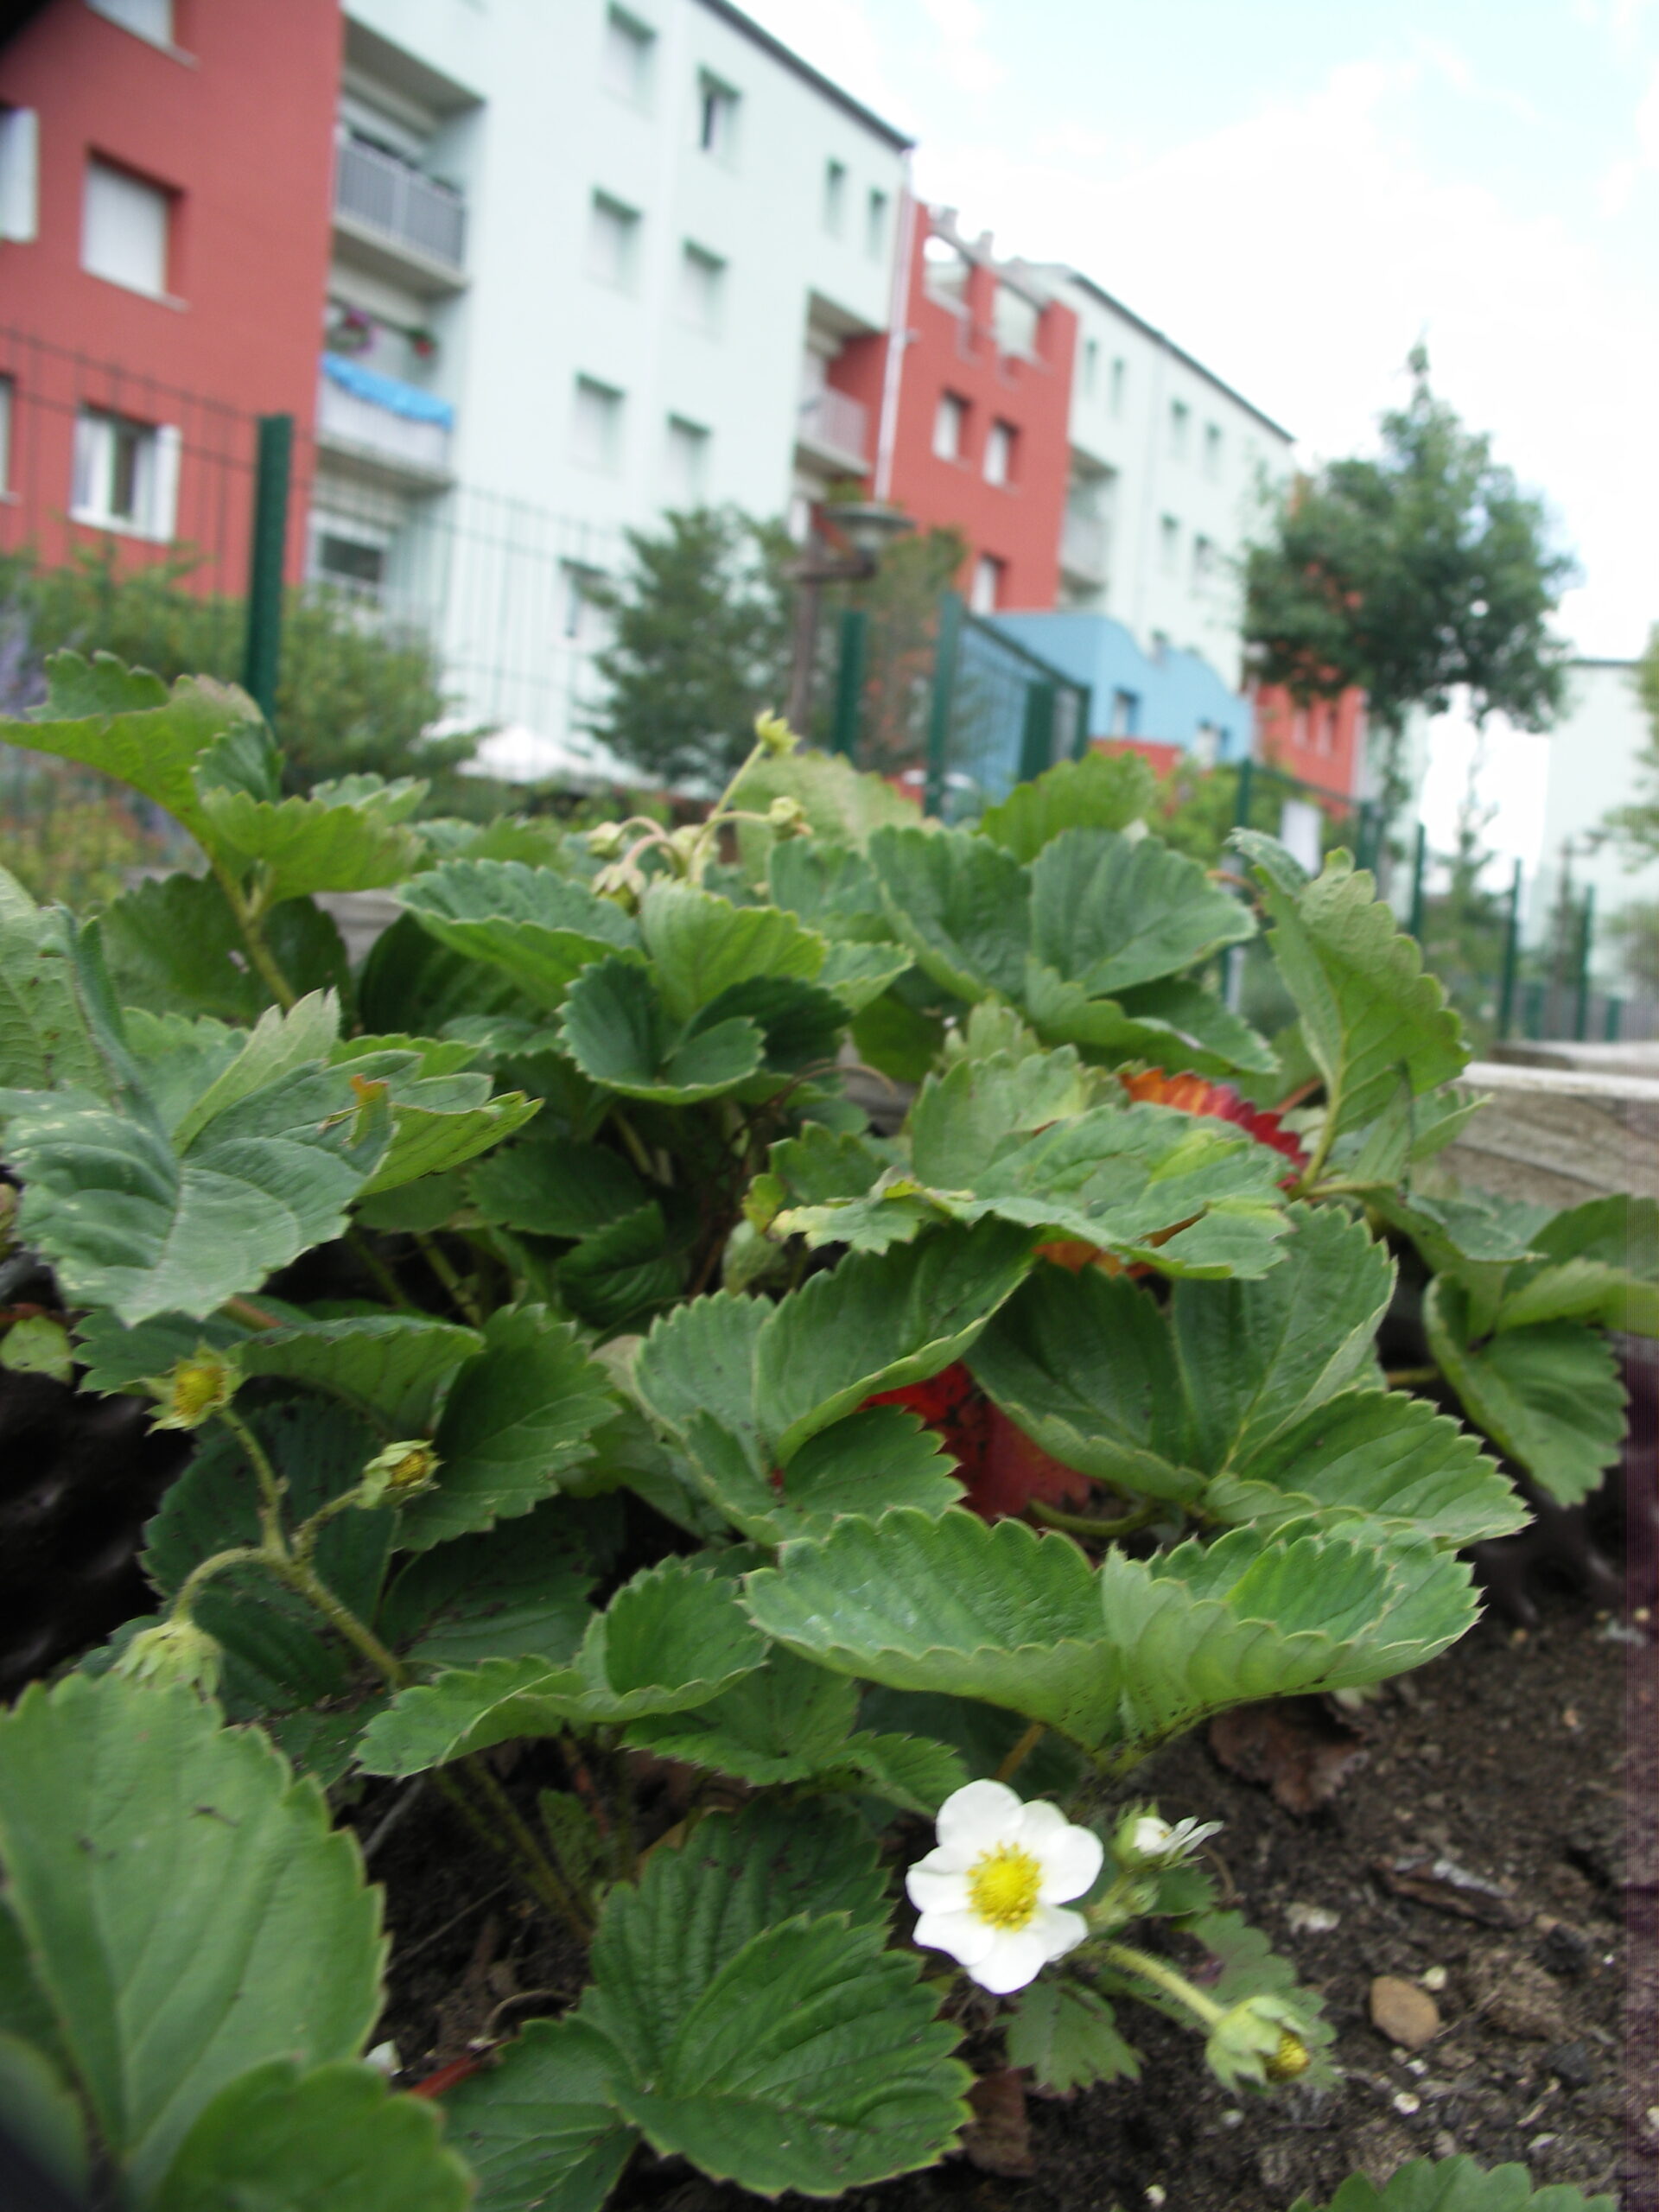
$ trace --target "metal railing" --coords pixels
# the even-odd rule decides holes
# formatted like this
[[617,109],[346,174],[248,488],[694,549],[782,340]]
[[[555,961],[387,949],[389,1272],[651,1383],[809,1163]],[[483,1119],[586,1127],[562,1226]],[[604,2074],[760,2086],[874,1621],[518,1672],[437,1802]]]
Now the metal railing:
[[442,478],[448,471],[451,431],[442,423],[413,419],[334,384],[325,372],[319,377],[315,425],[317,438],[326,445],[344,447],[372,458],[398,473],[421,479]]
[[334,185],[334,213],[383,234],[386,238],[460,274],[463,264],[466,207],[461,194],[394,156],[348,135],[339,141]]
[[868,459],[869,415],[865,404],[839,390],[827,386],[804,395],[800,404],[800,440],[836,455],[855,458],[861,462]]

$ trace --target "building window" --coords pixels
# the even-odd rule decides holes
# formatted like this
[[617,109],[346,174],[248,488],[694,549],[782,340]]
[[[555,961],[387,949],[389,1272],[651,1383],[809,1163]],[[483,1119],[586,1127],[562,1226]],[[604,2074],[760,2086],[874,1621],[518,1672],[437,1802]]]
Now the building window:
[[1166,573],[1175,573],[1179,561],[1180,526],[1177,518],[1165,514],[1160,519],[1160,564]]
[[1177,461],[1184,461],[1187,455],[1190,410],[1184,402],[1171,401],[1169,413],[1169,450],[1171,457]]
[[1199,535],[1193,537],[1192,563],[1192,582],[1194,589],[1201,590],[1208,585],[1214,573],[1216,563],[1216,547],[1207,537]]
[[3,495],[10,487],[10,460],[14,406],[14,385],[11,378],[0,376],[0,495]]
[[935,418],[932,448],[935,456],[942,460],[955,461],[963,459],[969,409],[968,403],[955,395],[946,392],[940,396]]
[[869,192],[867,204],[865,243],[867,254],[872,258],[880,259],[887,251],[888,231],[888,194],[881,190],[873,189]]
[[994,307],[994,327],[997,346],[1003,353],[1035,357],[1042,312],[1038,305],[1008,284],[997,285]]
[[1082,389],[1085,397],[1091,398],[1096,396],[1098,380],[1099,354],[1099,342],[1092,338],[1084,340],[1082,351],[1081,372]]
[[173,0],[89,0],[95,11],[154,44],[170,48],[174,42]]
[[1111,367],[1109,400],[1111,414],[1115,416],[1121,416],[1124,411],[1127,382],[1127,363],[1122,358],[1114,358]]
[[984,475],[987,482],[995,486],[1007,486],[1013,480],[1017,431],[1014,426],[1000,420],[993,423],[987,437],[984,461]]
[[728,162],[734,158],[739,94],[706,73],[699,78],[698,143],[701,149]]
[[71,512],[73,520],[167,543],[173,537],[176,510],[180,443],[177,428],[149,424],[107,411],[86,409],[78,416],[75,430]]
[[171,194],[94,158],[87,163],[83,211],[81,266],[92,274],[137,292],[158,298],[167,296]]
[[386,580],[388,543],[384,537],[365,533],[357,524],[322,517],[315,527],[312,556],[313,580],[365,605],[379,603]]
[[1005,563],[995,556],[983,555],[975,563],[969,590],[969,609],[976,614],[986,615],[995,611],[1001,599]]
[[966,257],[952,241],[931,232],[924,245],[924,280],[926,295],[939,304],[958,310],[966,309],[969,264]]
[[1223,434],[1220,426],[1212,423],[1205,426],[1204,443],[1204,467],[1205,476],[1213,480],[1220,477],[1223,452]]
[[624,397],[620,391],[585,376],[576,380],[572,429],[571,456],[578,465],[613,473],[620,467]]
[[33,109],[0,106],[0,238],[18,243],[33,243],[38,232],[38,113]]
[[596,642],[603,628],[604,612],[596,594],[603,572],[573,563],[561,563],[561,595],[560,632],[564,641],[585,647]]
[[634,280],[640,221],[639,213],[599,192],[594,194],[591,203],[588,257],[588,272],[597,280],[620,289],[631,289]]
[[683,246],[681,271],[681,311],[684,321],[709,334],[717,334],[721,325],[727,264],[723,260],[688,241]]
[[1138,733],[1140,723],[1140,696],[1126,690],[1118,689],[1113,694],[1109,734],[1116,737],[1128,737]]
[[823,213],[823,227],[830,235],[839,237],[842,229],[846,207],[848,171],[844,163],[832,159],[827,163],[824,175]]
[[694,509],[704,504],[710,435],[707,429],[677,416],[670,416],[667,426],[665,505],[681,511]]
[[636,105],[644,105],[649,95],[656,35],[651,29],[620,9],[611,7],[606,21],[601,79],[607,90]]

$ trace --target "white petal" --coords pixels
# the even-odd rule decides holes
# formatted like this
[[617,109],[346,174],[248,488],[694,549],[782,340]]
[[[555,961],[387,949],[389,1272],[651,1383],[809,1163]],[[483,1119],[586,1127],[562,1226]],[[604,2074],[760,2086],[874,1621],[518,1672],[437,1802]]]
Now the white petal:
[[906,1877],[906,1890],[911,1902],[922,1912],[965,1912],[969,1907],[969,1885],[966,1874],[960,1871],[938,1869],[925,1860],[909,1868]]
[[972,1979],[980,1986],[995,1994],[1006,1994],[1026,1986],[1036,1977],[1048,1956],[1034,1931],[1035,1923],[1025,1929],[997,1931],[995,1943],[988,1955],[976,1965],[964,1961]]
[[1058,1902],[1082,1895],[1093,1885],[1103,1860],[1104,1846],[1092,1831],[1067,1823],[1058,1808],[1042,1801],[1025,1807],[1019,1840],[1036,1856],[1043,1871],[1039,1896],[1044,1902]]
[[913,1939],[920,1948],[943,1949],[972,1971],[975,1963],[988,1955],[999,1939],[999,1931],[971,1913],[936,1911],[921,1914],[913,1932]]
[[1135,1853],[1145,1858],[1156,1858],[1168,1848],[1174,1833],[1165,1821],[1154,1815],[1145,1815],[1137,1821],[1133,1830],[1131,1847]]
[[1089,1934],[1088,1923],[1083,1914],[1040,1904],[1025,1931],[1042,1947],[1045,1961],[1058,1958],[1076,1947]]
[[915,1863],[931,1872],[966,1872],[982,1854],[982,1847],[976,1844],[970,1845],[958,1842],[950,1846],[938,1845]]
[[937,1822],[938,1842],[944,1849],[972,1848],[976,1855],[1006,1838],[1016,1827],[1024,1807],[1016,1794],[1005,1785],[990,1780],[976,1780],[951,1794],[941,1805]]

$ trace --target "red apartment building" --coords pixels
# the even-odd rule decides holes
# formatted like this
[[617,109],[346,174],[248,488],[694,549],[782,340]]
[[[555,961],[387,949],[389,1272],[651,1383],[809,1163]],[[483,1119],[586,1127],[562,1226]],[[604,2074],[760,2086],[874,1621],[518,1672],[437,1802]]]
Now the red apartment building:
[[1336,797],[1349,798],[1357,793],[1365,758],[1365,701],[1363,692],[1351,688],[1333,701],[1317,700],[1300,705],[1279,686],[1261,686],[1253,694],[1255,726],[1255,758],[1285,773]]
[[[130,558],[194,548],[203,588],[239,591],[244,582],[255,415],[284,411],[308,427],[313,412],[330,238],[330,194],[340,34],[338,0],[46,0],[0,35],[0,548],[32,547],[53,563],[113,537]],[[300,574],[304,517],[294,518],[289,573]]]
[[830,380],[862,402],[882,427],[873,481],[875,495],[904,508],[921,528],[951,526],[963,532],[970,547],[959,582],[976,611],[1052,608],[1058,592],[1059,546],[1070,467],[1068,421],[1077,318],[1020,263],[997,263],[987,238],[970,243],[958,235],[952,212],[912,208],[907,266],[900,277],[905,322],[900,331],[849,346],[830,370]]

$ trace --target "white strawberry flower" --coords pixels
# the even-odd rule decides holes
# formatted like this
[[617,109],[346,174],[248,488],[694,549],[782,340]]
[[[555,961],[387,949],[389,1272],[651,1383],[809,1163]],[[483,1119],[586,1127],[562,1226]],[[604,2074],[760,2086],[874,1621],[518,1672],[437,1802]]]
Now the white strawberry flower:
[[1057,1807],[1046,1802],[1024,1802],[1003,1783],[981,1779],[950,1795],[938,1810],[937,1847],[907,1872],[906,1891],[920,1915],[914,1932],[917,1943],[952,1955],[979,1986],[1000,1996],[1031,1983],[1044,1965],[1073,1948],[1090,1932],[1083,1913],[1059,1909],[1092,1887],[1103,1861],[1103,1846],[1094,1832],[1069,1823]]
[[1218,1821],[1205,1822],[1188,1818],[1172,1826],[1150,1810],[1134,1807],[1121,1821],[1114,1840],[1114,1854],[1123,1866],[1172,1866],[1192,1856],[1211,1835],[1219,1833],[1224,1824]]

